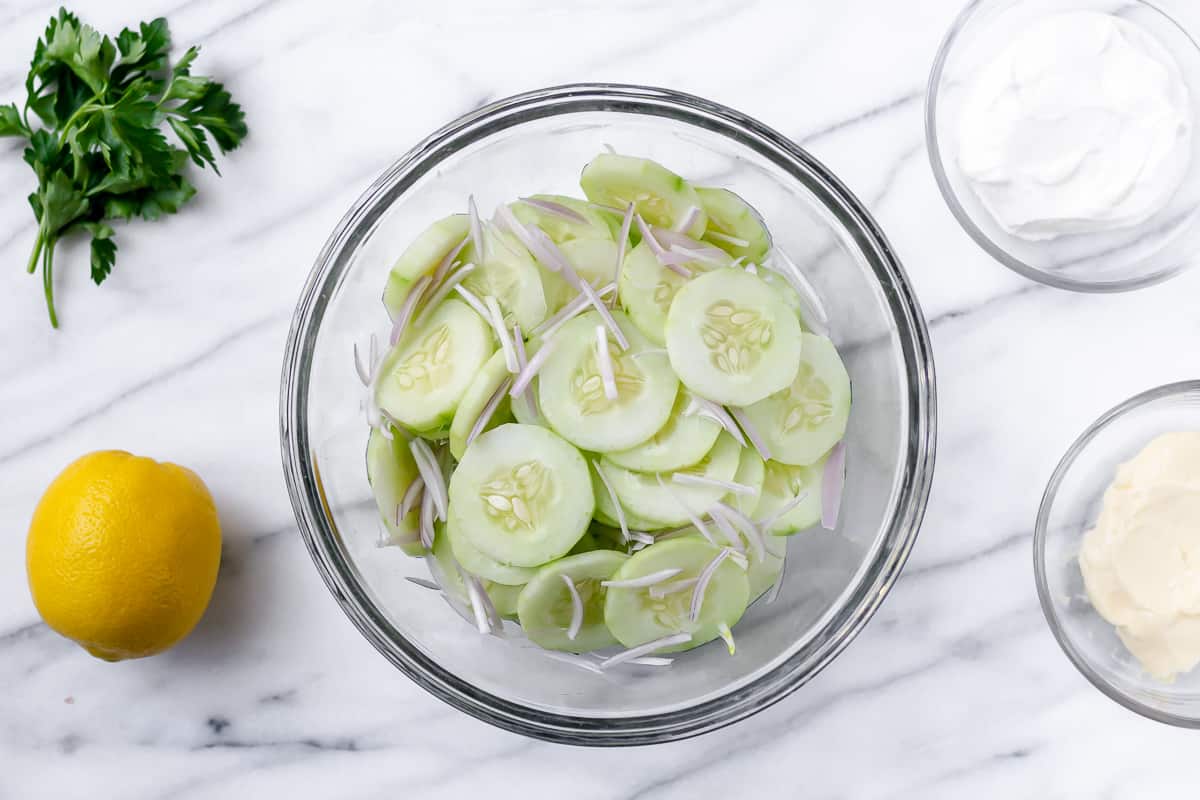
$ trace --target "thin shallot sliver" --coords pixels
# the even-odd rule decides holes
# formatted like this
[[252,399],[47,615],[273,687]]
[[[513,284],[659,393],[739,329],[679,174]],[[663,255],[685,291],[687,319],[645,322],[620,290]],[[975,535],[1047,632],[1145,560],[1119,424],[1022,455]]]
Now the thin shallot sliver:
[[371,375],[367,368],[362,364],[358,347],[356,342],[352,346],[353,352],[354,368],[363,386],[369,386],[371,382]]
[[758,275],[758,268],[756,264],[752,262],[750,262],[745,265],[744,269],[748,274]]
[[431,551],[434,543],[434,535],[433,520],[434,510],[433,497],[432,493],[423,493],[420,511],[419,522],[419,531],[421,544],[427,551]]
[[572,665],[596,674],[603,674],[603,670],[597,664],[582,657],[571,654],[538,649],[542,655],[553,660]]
[[744,550],[744,545],[742,544],[741,537],[730,521],[726,517],[719,513],[717,508],[710,509],[709,515],[713,521],[721,531],[731,546],[740,551]]
[[[632,539],[632,534],[628,527],[627,521],[622,505],[613,485],[598,461],[593,462],[593,466],[612,502],[617,521],[621,531],[624,543],[628,543]],[[654,543],[652,537],[650,543]]]
[[413,284],[398,313],[389,336],[389,344],[393,346],[398,342],[414,313],[417,305],[426,288],[432,280],[431,276],[425,275],[420,278]]
[[560,203],[532,197],[521,197],[520,202],[571,222],[581,224],[587,224],[587,219],[572,209]]
[[497,208],[496,215],[504,225],[538,261],[542,262],[544,266],[553,271],[557,271],[554,266],[546,263],[547,256],[543,251],[537,238],[533,235],[532,230],[519,221],[509,207],[503,204]]
[[599,665],[601,669],[606,669],[621,663],[652,654],[660,649],[686,643],[692,640],[691,634],[681,632],[663,637],[633,648],[618,653],[604,660]]
[[589,303],[593,306],[606,326],[611,331],[619,346],[623,350],[628,350],[630,345],[628,340],[608,308],[592,286],[585,281],[579,281],[579,289],[588,299]]
[[634,207],[633,203],[629,203],[626,208],[625,214],[620,229],[618,245],[618,253],[614,275],[614,281],[618,280],[625,257],[629,236],[634,214]]
[[618,580],[601,580],[601,586],[608,588],[646,588],[650,587],[674,577],[682,572],[682,568],[668,568],[635,578]]
[[656,479],[658,483],[667,493],[682,509],[692,525],[698,531],[711,543],[715,545],[716,541],[711,532],[700,518],[677,492],[673,491],[669,485],[665,482],[661,474],[657,474]]
[[528,361],[524,368],[515,376],[510,392],[511,397],[516,398],[526,391],[530,384],[557,346],[557,339],[544,339],[540,348]]
[[678,223],[674,226],[674,230],[678,232],[686,232],[692,227],[700,213],[700,208],[692,204],[688,209]]
[[757,490],[751,486],[735,482],[711,478],[701,475],[694,475],[689,473],[675,472],[672,477],[672,481],[684,485],[700,486],[711,488],[723,488],[736,494],[751,495],[757,494]]
[[635,214],[635,221],[644,241],[655,256],[660,258],[665,255],[667,251],[658,240],[651,228],[639,214]]
[[704,398],[693,396],[688,408],[684,410],[684,415],[698,414],[714,421],[729,433],[741,447],[747,446],[747,442],[736,422],[726,409],[720,405]]
[[629,659],[626,663],[643,666],[663,667],[670,666],[673,662],[673,658],[646,656],[637,658]]
[[[519,368],[523,372],[528,364],[528,358],[526,350],[524,336],[519,324],[514,324],[513,331],[513,342]],[[517,399],[524,404],[527,414],[531,419],[539,417],[540,412],[536,395],[527,388]]]
[[427,443],[418,436],[410,442],[410,449],[419,472],[425,483],[426,493],[430,495],[439,519],[443,520],[447,519],[448,497],[444,477],[435,457]]
[[[555,314],[536,326],[531,333],[531,337],[539,336],[547,339],[564,324],[590,306],[590,298],[580,293]],[[615,294],[617,288],[615,283],[610,283],[596,290],[600,298],[610,294]]]
[[475,421],[465,441],[465,445],[469,447],[479,435],[483,432],[511,385],[512,379],[506,377],[493,393]]
[[693,249],[673,244],[668,248],[668,253],[677,255],[683,258],[688,262],[694,261],[720,267],[724,267],[728,265],[728,256],[722,251],[716,251],[721,253],[721,256],[714,255],[703,249]]
[[398,506],[396,523],[398,527],[402,521],[411,511],[422,494],[425,485],[423,477],[419,475],[410,482]]
[[741,530],[753,548],[756,560],[761,562],[765,556],[765,545],[760,528],[748,517],[737,509],[723,502],[719,502],[714,505],[713,510],[728,519]]
[[441,587],[436,583],[432,581],[418,577],[405,576],[407,581],[423,588],[439,592],[442,591]]
[[776,273],[780,274],[792,285],[801,299],[802,311],[805,321],[815,334],[825,336],[829,335],[829,317],[814,286],[807,279],[792,259],[782,250],[776,247],[772,249],[769,259]]
[[454,287],[455,292],[477,312],[485,321],[489,320],[490,315],[485,305],[475,294],[461,284]]
[[466,236],[454,247],[445,255],[433,273],[433,283],[436,284],[455,266],[457,258],[470,240],[470,235]]
[[756,522],[760,530],[765,533],[769,532],[771,527],[785,515],[794,509],[809,497],[809,491],[803,491],[778,508],[765,518]]
[[696,584],[698,579],[694,577],[665,583],[654,586],[649,589],[650,596],[655,599],[661,599],[671,594],[673,594],[691,589]]
[[482,262],[486,257],[486,247],[481,222],[473,195],[470,195],[468,199],[468,206],[470,235],[473,242],[478,259]]
[[723,548],[704,568],[698,577],[697,583],[693,591],[690,607],[690,619],[693,623],[698,621],[704,599],[710,582],[717,569],[732,552],[728,548]]
[[723,242],[736,247],[748,247],[750,243],[748,240],[709,230],[705,232],[705,238]]
[[498,620],[498,614],[485,591],[476,578],[459,567],[458,570],[467,591],[469,602],[479,633],[486,635],[495,632],[493,613]]
[[614,371],[614,367],[609,350],[607,329],[602,325],[597,325],[596,330],[596,338],[597,360],[602,381],[605,397],[610,400],[616,400],[618,396],[617,386]]
[[787,552],[785,547],[783,555],[781,559],[780,570],[766,600],[767,605],[775,602],[781,590],[785,575],[787,560]]
[[836,444],[828,456],[824,466],[822,481],[822,527],[828,530],[836,529],[839,516],[845,473],[845,444],[843,440]]
[[753,447],[764,461],[771,460],[772,456],[769,447],[742,409],[730,407],[729,412],[736,421]]
[[504,322],[503,315],[495,296],[489,295],[483,299],[488,312],[488,319],[500,344],[508,371],[513,374],[519,372],[514,346],[510,335]]
[[654,536],[648,532],[635,530],[629,530],[629,539],[635,542],[647,545],[653,544],[657,541]]
[[572,616],[568,627],[566,633],[569,640],[574,641],[578,635],[583,623],[584,615],[584,608],[583,603],[577,588],[572,578],[564,573],[559,576],[567,586],[572,602]]
[[718,626],[718,632],[720,636],[726,644],[730,655],[734,655],[736,651],[736,646],[732,632],[728,624],[722,621]]
[[470,273],[476,269],[476,265],[471,262],[453,271],[430,296],[424,307],[413,322],[414,327],[420,327],[436,310],[441,303]]

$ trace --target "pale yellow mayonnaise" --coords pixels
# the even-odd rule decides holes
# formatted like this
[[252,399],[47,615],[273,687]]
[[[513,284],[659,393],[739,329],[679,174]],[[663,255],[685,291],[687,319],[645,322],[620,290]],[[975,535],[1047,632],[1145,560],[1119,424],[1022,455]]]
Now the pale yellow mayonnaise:
[[1200,664],[1200,431],[1163,434],[1150,442],[1136,457],[1121,466],[1106,492],[1097,525],[1085,535],[1079,560],[1088,596],[1099,613],[1116,628],[1120,638],[1149,674],[1166,682]]

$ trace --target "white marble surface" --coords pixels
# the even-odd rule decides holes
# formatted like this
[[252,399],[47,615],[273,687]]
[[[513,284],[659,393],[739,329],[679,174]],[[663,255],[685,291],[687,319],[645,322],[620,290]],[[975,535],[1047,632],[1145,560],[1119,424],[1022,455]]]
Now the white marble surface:
[[[218,180],[202,175],[198,202],[175,220],[121,231],[119,267],[101,290],[88,284],[82,247],[68,246],[60,257],[58,292],[63,331],[47,328],[39,285],[22,271],[34,231],[25,199],[32,178],[10,143],[0,141],[0,519],[0,798],[457,797],[690,798],[703,797],[1164,798],[1195,795],[1197,736],[1137,718],[1095,692],[1060,654],[1043,621],[1033,586],[1030,534],[1040,492],[1057,459],[1082,428],[1109,406],[1151,385],[1197,376],[1200,272],[1130,295],[1091,298],[1033,286],[992,262],[960,231],[938,196],[923,149],[922,89],[937,43],[962,0],[761,0],[577,0],[460,0],[450,3],[271,0],[92,0],[75,8],[103,30],[167,13],[180,43],[203,42],[202,71],[223,76],[246,107],[252,135]],[[939,374],[940,435],[937,476],[924,528],[904,577],[865,631],[828,670],[794,696],[749,721],[699,739],[651,748],[594,752],[526,740],[472,720],[420,691],[369,648],[323,587],[295,529],[282,478],[275,425],[280,355],[294,300],[325,235],[369,180],[425,133],[483,102],[525,89],[578,80],[612,80],[673,86],[727,103],[796,138],[834,169],[874,212],[898,249],[930,320]],[[39,624],[24,582],[23,535],[36,498],[54,473],[80,453],[115,446],[188,464],[206,477],[221,506],[227,549],[214,603],[195,634],[167,656],[113,665],[97,661]],[[54,5],[40,0],[0,1],[0,99],[16,98],[33,42]]]

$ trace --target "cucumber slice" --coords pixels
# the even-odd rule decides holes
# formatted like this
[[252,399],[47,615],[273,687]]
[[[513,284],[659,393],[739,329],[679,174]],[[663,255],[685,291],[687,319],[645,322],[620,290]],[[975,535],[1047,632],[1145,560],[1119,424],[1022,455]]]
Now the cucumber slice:
[[485,590],[502,618],[517,619],[518,615],[518,604],[520,593],[524,589],[524,585],[508,585],[492,582],[485,582]]
[[691,399],[687,392],[679,392],[667,423],[648,440],[630,449],[608,453],[606,457],[609,462],[629,470],[648,472],[664,472],[687,468],[701,461],[713,447],[722,429],[720,425],[708,418],[695,415],[682,415]]
[[562,244],[576,240],[613,240],[611,229],[601,212],[579,199],[560,195],[532,195],[532,199],[551,202],[564,206],[584,218],[584,222],[574,221],[523,202],[517,202],[510,205],[514,215],[524,224],[539,227],[555,244]]
[[806,498],[771,525],[770,534],[787,535],[807,529],[818,523],[821,517],[822,505],[822,486],[825,456],[817,462],[807,466],[795,466],[772,460],[766,463],[764,480],[760,503],[755,515],[760,519],[765,519],[806,491]]
[[825,337],[804,333],[802,351],[796,375],[784,389],[746,408],[745,413],[767,442],[775,460],[794,465],[813,464],[830,450],[845,434],[851,403],[851,388],[848,374],[833,343]]
[[[771,240],[763,220],[754,208],[734,192],[721,188],[697,187],[696,192],[709,219],[704,240],[724,250],[734,257],[741,257],[749,262],[760,263],[771,247]],[[730,237],[746,241],[746,245],[732,243],[721,237]]]
[[[448,432],[450,451],[456,460],[461,460],[466,449],[466,440],[479,416],[495,392],[510,375],[502,351],[496,350],[474,377],[460,400]],[[510,400],[506,393],[483,430],[489,430],[512,419]]]
[[408,332],[384,359],[376,390],[378,406],[400,423],[417,431],[436,430],[449,425],[460,400],[476,374],[495,349],[491,329],[469,306],[459,300],[449,299],[440,305],[421,329]]
[[[617,259],[619,251],[616,243],[609,239],[574,239],[562,245],[561,251],[580,277],[588,282],[596,288],[602,287],[618,279]],[[572,297],[575,292],[571,289]]]
[[[654,598],[646,588],[608,588],[604,617],[609,629],[624,646],[633,647],[679,632],[691,633],[693,640],[663,651],[670,652],[691,649],[719,636],[718,626],[723,623],[731,627],[740,619],[750,599],[749,584],[746,573],[731,560],[727,559],[717,567],[707,587],[697,622],[690,620],[691,591],[687,590],[669,594],[662,598]],[[695,579],[721,550],[699,537],[686,536],[656,543],[633,555],[612,576],[612,580],[626,580],[641,577],[664,569],[677,568],[684,570],[671,580]]]
[[423,555],[424,549],[419,540],[419,507],[415,507],[398,524],[396,517],[402,499],[411,483],[419,474],[411,452],[400,435],[395,433],[390,440],[378,429],[371,429],[366,450],[366,466],[368,482],[391,542],[401,547],[407,555],[418,556]]
[[[623,547],[620,525],[612,498],[607,489],[593,470],[593,492],[596,504],[595,518],[602,526],[599,530],[617,545]],[[622,505],[627,526],[633,530],[652,531],[673,527],[669,524],[665,524],[641,518]],[[614,470],[621,469],[610,465],[605,468],[605,474],[611,478]]]
[[796,378],[802,345],[802,333],[798,320],[771,289],[758,277],[737,269],[720,269],[693,278],[679,290],[669,310],[666,331],[666,345],[672,366],[682,382],[694,392],[713,401],[734,406],[747,406],[785,388]]
[[469,217],[465,214],[455,214],[435,222],[418,236],[401,255],[392,268],[391,274],[411,282],[422,275],[435,269],[445,256],[469,235]]
[[755,490],[754,494],[731,493],[728,501],[739,511],[748,517],[755,517],[760,503],[765,476],[765,465],[762,459],[752,447],[746,447],[741,450],[738,466],[733,479],[737,483],[751,487]]
[[445,533],[457,562],[468,571],[480,577],[499,584],[520,586],[528,582],[536,574],[536,569],[509,565],[495,559],[478,549],[464,532],[463,524],[457,513],[451,513],[445,527]]
[[[609,550],[597,550],[564,558],[542,567],[521,592],[518,601],[518,618],[527,637],[537,645],[547,649],[575,652],[586,652],[618,644],[616,639],[605,625],[605,605],[607,589],[599,584],[613,575],[628,559],[624,554]],[[567,577],[574,584],[582,602],[584,610],[582,626],[573,640],[567,636],[575,604],[563,576]]]
[[678,381],[666,360],[658,356],[635,357],[653,346],[620,312],[613,312],[613,316],[630,343],[629,350],[622,352],[610,337],[609,351],[618,390],[618,398],[610,401],[605,395],[598,360],[596,327],[602,323],[598,314],[594,311],[572,319],[554,334],[555,348],[538,375],[538,396],[542,414],[553,429],[566,439],[582,449],[597,452],[624,450],[649,439],[667,422],[678,390]]
[[656,345],[665,346],[665,330],[668,311],[678,291],[689,280],[679,274],[662,266],[648,245],[643,242],[628,253],[622,267],[618,282],[618,296],[630,319],[645,336]]
[[636,211],[646,222],[663,227],[673,228],[693,208],[699,209],[694,221],[686,233],[700,239],[706,227],[706,217],[701,200],[695,189],[685,180],[656,162],[647,159],[604,153],[595,158],[584,168],[580,181],[584,193],[591,201],[623,210],[632,202]]
[[480,263],[473,244],[464,249],[464,259],[476,264],[476,268],[466,276],[461,285],[482,299],[490,295],[496,297],[509,327],[515,322],[525,331],[531,330],[547,317],[548,306],[542,279],[542,272],[524,247],[511,235],[488,225],[486,232],[487,242],[487,257]]
[[[661,485],[657,475],[628,470],[606,461],[601,464],[628,516],[653,523],[656,528],[688,524],[688,510],[699,516],[728,493],[725,488],[676,483],[671,479],[674,473],[661,475]],[[729,434],[722,432],[713,448],[700,462],[689,468],[677,472],[723,481],[732,481],[737,469],[741,448]]]
[[462,525],[462,531],[476,548],[501,563],[530,567],[540,565],[566,554],[584,534],[595,510],[588,465],[578,451],[551,431],[537,426],[506,424],[481,435],[467,450],[450,478],[449,495],[451,512]]
[[413,285],[413,281],[402,277],[391,271],[388,276],[382,298],[383,303],[391,319],[395,319],[399,313]]

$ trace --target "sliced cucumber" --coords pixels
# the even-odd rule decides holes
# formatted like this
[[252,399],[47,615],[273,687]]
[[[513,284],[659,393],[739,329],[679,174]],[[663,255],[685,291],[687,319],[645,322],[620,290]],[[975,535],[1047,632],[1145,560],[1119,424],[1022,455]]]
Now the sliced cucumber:
[[[700,517],[729,491],[722,487],[677,483],[672,477],[675,473],[661,474],[662,484],[659,475],[628,470],[606,461],[601,464],[627,516],[654,523],[657,528],[688,524],[689,520],[688,510]],[[726,482],[732,480],[737,470],[741,448],[729,434],[722,433],[709,453],[696,465],[678,472]]]
[[464,532],[463,524],[457,513],[451,513],[445,527],[445,532],[456,560],[468,571],[482,578],[504,585],[524,585],[535,575],[536,569],[509,565],[495,559],[478,549]]
[[[669,652],[690,649],[716,638],[721,624],[731,627],[740,619],[750,599],[749,583],[745,572],[732,560],[727,558],[717,568],[707,586],[697,621],[689,619],[693,591],[683,590],[655,599],[647,588],[608,588],[604,618],[609,629],[624,646],[633,647],[679,632],[691,633],[692,640],[664,651]],[[645,576],[664,569],[677,568],[682,570],[672,581],[697,577],[721,550],[699,537],[686,536],[656,543],[633,555],[612,576],[612,580],[627,580]]]
[[[596,504],[595,519],[604,526],[599,530],[605,534],[613,534],[615,543],[621,544],[620,526],[614,503],[607,489],[593,469],[593,492]],[[652,531],[672,527],[672,525],[641,518],[622,506],[626,524],[631,530]],[[613,471],[621,469],[610,465],[605,470],[605,474],[611,477]]]
[[524,224],[538,227],[555,243],[562,244],[576,240],[598,239],[611,241],[613,237],[610,226],[601,212],[579,199],[560,195],[535,195],[530,199],[559,204],[583,217],[583,222],[571,220],[533,205],[519,201],[510,205],[514,215]]
[[530,567],[540,565],[566,554],[585,533],[595,510],[588,465],[577,450],[554,433],[538,426],[506,424],[480,435],[467,450],[450,478],[449,495],[451,512],[462,525],[462,531],[478,550],[505,564]]
[[596,157],[584,168],[580,181],[584,192],[591,201],[623,210],[632,202],[637,213],[649,224],[672,228],[694,208],[699,209],[694,222],[685,233],[699,239],[706,229],[706,217],[701,200],[695,189],[685,180],[656,162],[646,159],[605,153]]
[[600,371],[596,328],[603,323],[595,311],[574,318],[554,334],[555,348],[538,375],[538,395],[541,411],[552,428],[565,438],[584,450],[603,452],[627,449],[648,439],[667,422],[678,390],[678,381],[666,360],[655,356],[635,357],[653,347],[619,311],[612,314],[631,346],[622,352],[610,337],[608,349],[617,387],[617,399],[609,400],[605,393]]
[[495,348],[490,327],[465,303],[451,298],[442,303],[420,329],[409,331],[384,359],[376,391],[378,406],[400,423],[416,431],[433,431],[449,425],[460,400],[479,369],[492,354]]
[[622,307],[626,309],[630,319],[649,340],[660,346],[665,345],[665,330],[668,311],[677,293],[688,279],[677,273],[662,266],[648,245],[643,242],[627,254],[621,270],[618,285],[618,294]]
[[[455,459],[461,459],[466,449],[466,440],[479,416],[502,383],[510,376],[502,351],[497,349],[474,377],[460,400],[448,432],[450,450]],[[483,430],[489,430],[512,419],[510,400],[506,393]]]
[[502,618],[517,619],[518,615],[518,603],[520,594],[525,587],[521,585],[508,585],[492,582],[485,582],[485,590]]
[[738,466],[733,479],[736,483],[751,487],[756,491],[752,494],[738,493],[731,494],[729,502],[739,511],[748,517],[755,516],[760,502],[765,476],[765,464],[757,452],[751,447],[746,447],[741,450]]
[[681,288],[669,310],[666,331],[666,344],[672,366],[685,386],[701,396],[723,404],[745,406],[763,399],[788,386],[796,376],[802,345],[802,332],[796,317],[761,279],[738,269],[721,269],[695,277]]
[[394,264],[391,274],[409,281],[414,281],[422,275],[435,269],[446,255],[469,235],[469,217],[465,214],[455,214],[435,222],[415,239]]
[[618,274],[617,266],[618,248],[616,243],[607,239],[576,239],[562,245],[561,251],[581,278],[587,281],[597,289],[616,281]]
[[[521,626],[529,639],[543,648],[573,652],[586,652],[617,644],[616,640],[605,624],[605,604],[607,589],[599,584],[613,575],[628,559],[624,554],[609,550],[597,550],[561,559],[542,567],[522,591],[518,600],[518,614]],[[575,603],[563,576],[574,584],[583,604],[583,622],[575,638],[571,639],[568,635]]]
[[667,423],[648,440],[630,449],[608,453],[606,457],[609,462],[626,469],[645,472],[664,472],[687,468],[699,462],[714,446],[722,427],[710,419],[697,415],[683,415],[690,400],[690,394],[680,391]]
[[414,459],[402,436],[394,432],[390,440],[379,429],[371,429],[366,452],[366,463],[367,477],[382,520],[388,532],[390,541],[399,546],[409,555],[418,556],[423,555],[424,549],[419,540],[419,508],[415,508],[397,522],[397,515],[401,501],[411,483],[419,475]]
[[822,486],[825,456],[809,466],[795,466],[772,460],[766,463],[760,504],[756,512],[756,518],[766,519],[774,515],[778,509],[791,502],[802,493],[806,493],[806,498],[771,525],[770,532],[777,535],[787,535],[810,528],[820,520],[822,508]]
[[750,420],[767,442],[774,459],[788,464],[801,465],[813,464],[830,450],[845,434],[851,403],[851,388],[848,374],[833,343],[825,337],[804,333],[802,351],[796,375],[785,388],[744,409]]
[[[696,192],[707,215],[708,224],[704,239],[735,257],[741,257],[750,262],[759,263],[771,248],[771,239],[763,221],[755,209],[734,192],[721,188],[697,187]],[[726,237],[742,240],[748,244],[732,243]]]
[[464,252],[464,258],[477,265],[466,277],[461,285],[480,298],[494,295],[504,314],[505,320],[509,328],[515,322],[525,331],[531,330],[547,317],[548,307],[540,269],[521,243],[508,233],[490,226],[486,228],[487,254],[481,264],[472,244]]

